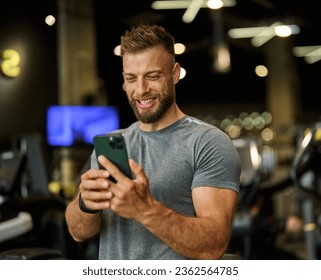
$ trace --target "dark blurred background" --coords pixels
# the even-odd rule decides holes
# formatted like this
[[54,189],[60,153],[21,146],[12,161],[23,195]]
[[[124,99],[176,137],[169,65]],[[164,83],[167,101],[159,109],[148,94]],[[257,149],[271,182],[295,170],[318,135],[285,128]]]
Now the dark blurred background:
[[[13,133],[36,131],[45,132],[46,109],[48,105],[65,103],[61,92],[64,84],[69,82],[73,85],[71,89],[66,90],[68,95],[79,96],[65,102],[71,104],[85,103],[89,94],[97,95],[97,91],[103,91],[108,104],[115,105],[121,109],[122,127],[128,124],[134,119],[124,94],[121,89],[121,62],[113,53],[113,49],[119,42],[120,35],[129,27],[140,22],[158,23],[164,25],[176,38],[177,42],[183,43],[187,46],[186,53],[176,58],[187,71],[187,75],[178,86],[178,98],[181,105],[189,108],[195,105],[210,107],[209,111],[215,114],[215,109],[228,106],[226,113],[238,113],[247,109],[256,109],[261,112],[273,110],[283,112],[291,111],[289,119],[293,123],[317,120],[320,113],[319,96],[320,87],[318,77],[320,70],[320,63],[307,64],[302,57],[293,56],[292,49],[296,46],[311,46],[320,44],[320,20],[319,13],[321,4],[317,1],[291,1],[253,0],[237,1],[235,6],[222,8],[219,16],[212,15],[219,12],[202,7],[191,23],[185,23],[181,20],[185,10],[155,10],[151,8],[152,1],[118,1],[111,3],[102,0],[84,1],[60,1],[50,0],[41,2],[16,0],[2,2],[2,8],[0,36],[1,52],[8,48],[16,49],[21,55],[19,65],[21,72],[17,78],[9,78],[2,74],[0,78],[1,105],[1,139]],[[297,24],[300,28],[300,33],[286,38],[273,38],[261,47],[254,47],[248,39],[231,39],[226,33],[232,28],[267,26],[277,21],[292,24]],[[230,50],[231,68],[227,73],[218,73],[213,70],[213,58],[212,50],[215,44],[222,37]],[[282,96],[282,90],[293,90],[291,97],[296,98],[293,102],[276,105],[274,101],[269,101],[269,94]],[[93,76],[92,86],[83,85],[84,81],[79,81],[86,63],[93,65],[95,73],[86,73]],[[253,70],[259,64],[268,65],[270,77],[277,71],[278,78],[269,77],[259,78]],[[45,22],[46,15],[56,16],[56,23],[49,27]],[[278,85],[277,79],[283,79],[286,89]],[[66,80],[62,77],[62,71],[67,71],[64,76]],[[280,63],[282,69],[276,69]]]
[[[218,126],[234,139],[253,137],[270,150],[263,156],[266,161],[263,172],[268,173],[268,185],[288,174],[304,131],[320,120],[321,108],[320,102],[321,42],[321,2],[309,0],[303,2],[298,0],[235,0],[223,1],[226,5],[222,9],[212,10],[206,7],[200,9],[193,20],[187,24],[182,19],[186,9],[153,9],[151,0],[122,1],[88,0],[56,0],[38,1],[6,0],[1,2],[0,37],[0,150],[4,152],[15,150],[31,150],[28,146],[37,143],[33,153],[39,153],[40,157],[33,162],[29,159],[29,166],[40,167],[45,183],[39,192],[49,192],[68,200],[77,188],[77,178],[92,150],[91,144],[78,142],[68,145],[53,144],[48,142],[48,109],[52,106],[110,106],[119,110],[119,127],[126,127],[135,120],[122,88],[121,59],[114,55],[114,50],[125,30],[139,23],[160,23],[173,34],[177,42],[186,45],[186,52],[177,56],[177,60],[186,71],[186,76],[177,84],[177,102],[187,114],[193,115]],[[254,46],[251,38],[231,38],[229,31],[236,28],[268,27],[277,22],[296,27],[296,33],[288,37],[273,36],[260,46]],[[290,184],[273,196],[274,216],[283,218],[300,211],[296,193]],[[225,68],[214,67],[220,61],[219,50],[226,51],[231,63]],[[268,74],[260,78],[254,70],[259,65],[266,67]],[[306,51],[307,58],[294,51],[299,47],[310,47],[310,54]]]

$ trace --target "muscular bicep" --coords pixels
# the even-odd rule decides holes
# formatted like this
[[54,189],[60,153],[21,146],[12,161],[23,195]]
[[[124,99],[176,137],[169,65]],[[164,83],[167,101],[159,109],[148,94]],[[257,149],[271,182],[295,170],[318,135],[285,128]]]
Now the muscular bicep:
[[232,220],[235,208],[237,204],[238,193],[233,190],[215,187],[197,187],[192,189],[192,195],[195,211],[197,217],[212,218],[219,222],[223,224],[227,223],[229,224]]

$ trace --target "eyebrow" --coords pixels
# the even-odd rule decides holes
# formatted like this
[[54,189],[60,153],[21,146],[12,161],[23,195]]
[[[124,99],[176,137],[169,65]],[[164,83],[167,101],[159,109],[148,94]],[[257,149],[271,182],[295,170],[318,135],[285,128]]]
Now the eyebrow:
[[[160,70],[152,70],[150,71],[149,71],[145,73],[144,72],[144,77],[145,75],[156,74],[161,74],[164,72]],[[124,76],[125,75],[136,76],[136,75],[132,73],[128,73],[122,72]]]

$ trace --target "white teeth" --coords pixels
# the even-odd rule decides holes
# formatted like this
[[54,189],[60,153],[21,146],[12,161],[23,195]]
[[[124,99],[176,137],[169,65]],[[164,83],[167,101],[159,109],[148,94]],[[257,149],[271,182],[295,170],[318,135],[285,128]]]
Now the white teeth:
[[140,103],[146,105],[152,102],[154,99],[149,99],[145,100],[140,100]]

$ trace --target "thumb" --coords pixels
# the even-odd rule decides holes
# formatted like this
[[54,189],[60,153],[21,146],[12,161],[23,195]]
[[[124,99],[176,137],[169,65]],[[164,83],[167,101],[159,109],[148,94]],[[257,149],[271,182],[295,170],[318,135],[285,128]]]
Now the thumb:
[[146,191],[146,187],[148,190],[148,179],[144,171],[144,170],[140,164],[136,163],[133,159],[129,159],[129,164],[131,169],[133,173],[135,178],[134,180],[136,183],[136,190],[137,190],[139,194],[144,196]]
[[132,171],[134,175],[134,178],[140,182],[146,184],[147,182],[147,177],[144,171],[144,170],[141,165],[136,162],[132,159],[129,159],[129,164]]

